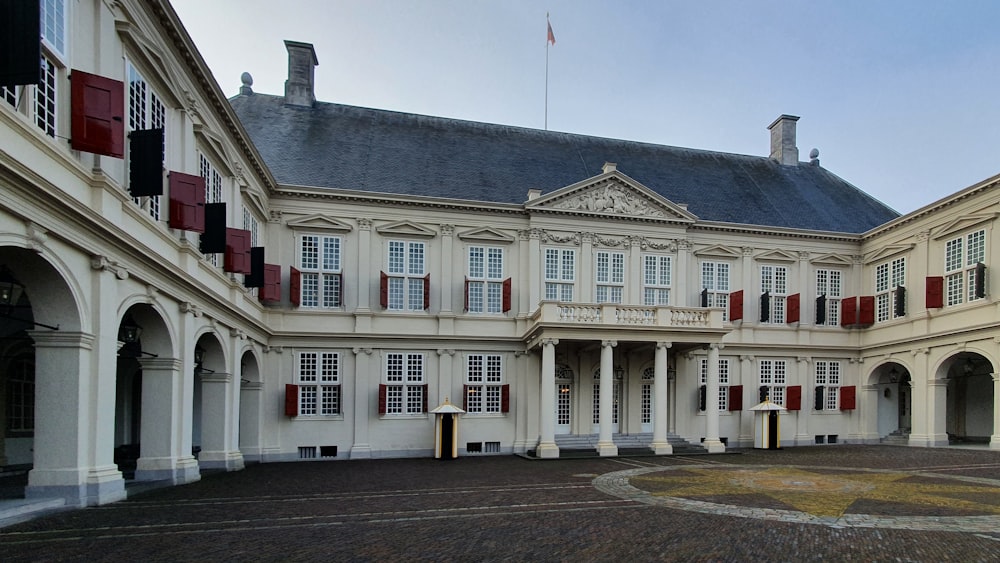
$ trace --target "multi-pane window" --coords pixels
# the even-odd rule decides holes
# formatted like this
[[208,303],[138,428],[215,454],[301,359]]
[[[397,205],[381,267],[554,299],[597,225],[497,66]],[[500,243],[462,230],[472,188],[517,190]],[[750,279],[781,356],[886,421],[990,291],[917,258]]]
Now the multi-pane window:
[[712,307],[720,307],[724,309],[724,315],[723,320],[728,320],[728,313],[730,285],[730,264],[725,262],[714,262],[706,261],[701,263],[701,272],[702,288],[706,291],[707,297],[707,306]]
[[[621,380],[616,378],[612,381],[612,399],[613,403],[612,414],[612,424],[619,424],[621,385]],[[593,412],[592,421],[595,425],[600,423],[600,386],[599,382],[600,376],[600,371],[596,370],[594,375],[593,394]]]
[[0,88],[0,94],[5,101],[33,121],[47,135],[54,138],[57,136],[57,118],[59,77],[67,59],[67,33],[66,28],[67,16],[65,0],[41,0],[40,5],[40,23],[42,54],[40,59],[41,73],[39,84]]
[[35,120],[38,127],[47,135],[51,137],[56,137],[57,112],[57,102],[58,98],[57,81],[58,68],[54,59],[43,55],[41,60],[42,74],[40,83],[36,86],[35,107]]
[[649,306],[669,304],[671,280],[671,268],[672,260],[670,256],[644,255],[643,260],[643,304]]
[[[142,76],[132,65],[126,63],[126,74],[128,82],[128,99],[129,109],[128,130],[132,131],[165,128],[165,107]],[[137,197],[133,198],[136,204],[145,209],[155,219],[160,220],[160,196],[152,196],[150,197]]]
[[564,249],[546,248],[544,262],[545,288],[545,299],[566,302],[573,301],[575,278],[575,249]]
[[839,407],[839,390],[841,383],[841,365],[839,361],[831,361],[821,360],[815,362],[815,369],[814,374],[817,393],[822,393],[822,405],[825,410],[837,410]]
[[7,370],[6,397],[6,431],[11,435],[22,435],[33,431],[35,418],[35,380],[34,359],[28,355],[21,355],[12,360]]
[[425,247],[424,242],[389,241],[388,248],[388,296],[387,308],[391,310],[424,310]]
[[503,306],[503,248],[471,246],[468,253],[468,311],[474,313],[501,313]]
[[[719,412],[723,412],[728,410],[729,404],[730,368],[729,359],[723,358],[718,359],[719,383],[719,387],[717,400]],[[700,358],[700,383],[707,386],[708,376],[708,358]]]
[[816,296],[825,296],[826,302],[825,322],[821,324],[827,326],[839,326],[840,306],[842,296],[843,278],[841,270],[823,269],[816,269]]
[[476,414],[502,413],[502,384],[503,364],[501,354],[471,354],[467,357],[466,368],[466,383],[465,387],[466,399],[466,412]]
[[654,368],[646,368],[643,372],[642,376],[641,397],[641,424],[651,424],[653,417],[653,397],[655,372]]
[[894,260],[878,265],[875,271],[876,313],[876,321],[882,322],[898,316],[894,306],[896,293],[898,288],[905,285],[905,257],[901,257]]
[[299,416],[336,415],[341,414],[340,361],[340,354],[333,352],[300,352],[298,356],[298,363],[297,382],[299,386]]
[[950,306],[977,299],[976,274],[976,264],[985,262],[985,230],[979,230],[947,242],[945,248],[946,300],[946,304]]
[[772,324],[785,324],[786,300],[788,292],[788,270],[786,266],[766,265],[761,265],[761,293],[769,293],[769,310],[768,322]]
[[426,389],[424,371],[424,353],[389,353],[386,357],[386,395],[385,414],[420,414],[424,412],[425,396]]
[[787,382],[787,365],[786,360],[759,360],[758,364],[759,372],[759,383],[762,388],[766,386],[766,391],[762,390],[762,395],[773,403],[784,405],[785,401],[785,394]]
[[67,16],[65,6],[65,0],[41,0],[40,5],[40,19],[41,37],[45,46],[60,56],[65,57],[66,53],[66,24]]
[[301,273],[301,306],[333,308],[342,306],[341,236],[301,235],[300,240],[299,262]]
[[596,255],[596,270],[595,274],[596,286],[596,298],[598,303],[621,303],[623,299],[624,279],[624,254],[620,252],[599,251]]

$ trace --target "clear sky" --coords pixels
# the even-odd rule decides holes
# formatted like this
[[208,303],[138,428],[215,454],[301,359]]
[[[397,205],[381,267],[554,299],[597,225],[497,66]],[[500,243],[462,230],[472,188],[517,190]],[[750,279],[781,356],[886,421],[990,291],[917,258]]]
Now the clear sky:
[[567,132],[760,156],[769,154],[768,126],[780,113],[798,115],[798,148],[804,162],[812,148],[819,148],[822,165],[900,212],[909,212],[1000,172],[1000,0],[840,0],[829,2],[762,0],[551,0],[547,3],[523,0],[171,0],[226,95],[237,94],[242,71],[252,73],[255,92],[281,95],[288,68],[284,39],[313,43],[317,52],[316,95],[322,101],[533,128],[545,126],[546,11],[557,41],[548,50],[548,129]]

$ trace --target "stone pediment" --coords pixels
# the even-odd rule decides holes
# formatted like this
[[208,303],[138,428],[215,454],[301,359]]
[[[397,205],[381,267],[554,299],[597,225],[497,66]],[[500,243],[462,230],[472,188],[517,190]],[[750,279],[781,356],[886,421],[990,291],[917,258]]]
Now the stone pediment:
[[562,188],[544,196],[530,201],[526,205],[527,211],[542,211],[573,214],[617,217],[687,223],[692,223],[698,219],[682,206],[670,201],[621,173],[614,171]]
[[702,249],[695,250],[693,254],[698,257],[704,257],[730,259],[742,258],[742,251],[722,245],[713,245]]
[[891,257],[908,251],[915,247],[915,244],[898,244],[885,246],[874,252],[869,254],[864,257],[864,263],[867,264],[886,259]]
[[467,241],[507,244],[514,242],[514,237],[492,228],[487,227],[485,228],[474,229],[462,232],[457,235],[459,239]]
[[966,215],[958,218],[944,225],[934,231],[933,238],[937,240],[954,235],[965,230],[995,219],[1000,213],[994,212],[982,213]]
[[783,262],[794,262],[798,261],[798,256],[788,252],[780,250],[771,250],[769,251],[763,252],[755,256],[755,260],[760,261]]
[[810,260],[810,263],[816,265],[843,267],[847,267],[852,266],[853,262],[850,257],[833,253],[829,253],[817,257]]
[[399,221],[377,227],[376,230],[379,234],[408,237],[433,238],[438,234],[434,231],[409,221]]
[[349,232],[354,229],[350,224],[319,214],[315,214],[286,221],[287,226],[293,229],[344,232]]

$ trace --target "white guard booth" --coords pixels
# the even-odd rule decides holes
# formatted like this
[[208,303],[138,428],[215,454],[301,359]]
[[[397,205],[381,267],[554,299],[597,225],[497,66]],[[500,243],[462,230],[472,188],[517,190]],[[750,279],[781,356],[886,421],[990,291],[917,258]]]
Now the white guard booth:
[[783,407],[766,399],[764,401],[750,408],[751,411],[755,411],[754,428],[754,447],[758,449],[780,449],[779,413],[787,410]]
[[446,396],[444,403],[431,410],[435,417],[435,459],[457,459],[458,443],[458,419],[460,414],[467,412],[451,403]]

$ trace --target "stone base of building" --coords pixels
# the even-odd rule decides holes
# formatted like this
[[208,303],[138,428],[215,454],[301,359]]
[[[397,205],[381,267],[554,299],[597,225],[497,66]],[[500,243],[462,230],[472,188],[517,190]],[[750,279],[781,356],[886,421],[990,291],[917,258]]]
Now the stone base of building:
[[125,483],[121,473],[115,465],[91,470],[86,475],[83,483],[65,483],[67,479],[77,480],[80,473],[78,470],[32,470],[29,474],[29,484],[25,489],[25,500],[64,499],[66,506],[95,506],[119,501],[126,498]]

